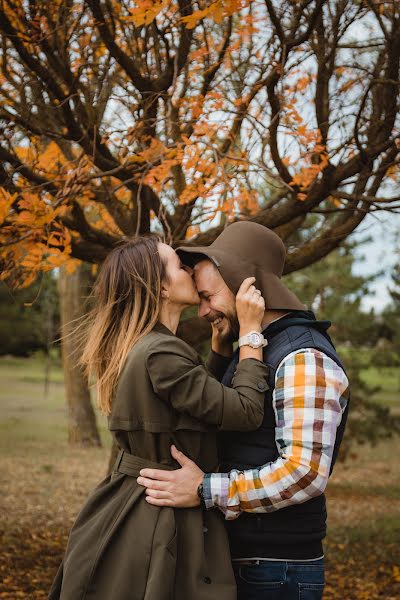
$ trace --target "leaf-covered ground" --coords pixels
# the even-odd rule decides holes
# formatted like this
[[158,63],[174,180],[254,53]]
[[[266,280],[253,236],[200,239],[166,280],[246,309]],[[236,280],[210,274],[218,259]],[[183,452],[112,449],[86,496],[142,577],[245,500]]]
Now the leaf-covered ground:
[[[63,554],[69,530],[76,514],[88,493],[104,476],[109,452],[107,434],[101,421],[102,436],[107,445],[102,449],[71,449],[66,445],[65,414],[60,373],[54,373],[48,398],[43,400],[43,387],[34,365],[0,361],[1,387],[0,449],[2,456],[2,468],[0,474],[0,599],[44,600]],[[328,492],[329,532],[326,544],[327,570],[326,600],[397,600],[400,596],[400,481],[398,475],[398,460],[400,440],[387,440],[374,449],[358,449],[346,465],[338,465],[331,480]]]

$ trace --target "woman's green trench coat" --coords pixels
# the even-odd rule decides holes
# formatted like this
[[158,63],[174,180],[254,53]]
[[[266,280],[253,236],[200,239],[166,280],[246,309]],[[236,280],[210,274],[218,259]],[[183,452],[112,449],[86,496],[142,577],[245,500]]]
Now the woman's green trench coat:
[[119,380],[108,425],[121,449],[112,474],[105,478],[90,495],[72,528],[64,557],[50,591],[49,600],[236,600],[236,589],[230,559],[229,547],[221,514],[216,510],[158,508],[146,503],[144,489],[135,481],[140,469],[146,466],[169,469],[179,467],[170,456],[170,444],[174,444],[207,472],[217,468],[216,429],[251,430],[260,426],[263,415],[267,368],[261,361],[246,359],[238,365],[232,388],[223,387],[214,377],[210,376],[197,353],[162,325],[158,323],[154,330],[138,342],[131,351]]

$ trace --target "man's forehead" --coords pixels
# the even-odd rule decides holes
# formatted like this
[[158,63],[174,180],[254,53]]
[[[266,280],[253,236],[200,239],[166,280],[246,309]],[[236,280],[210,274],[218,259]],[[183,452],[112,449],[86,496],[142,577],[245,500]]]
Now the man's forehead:
[[207,277],[207,279],[218,276],[219,274],[217,269],[213,263],[209,259],[205,259],[196,263],[194,266],[194,273],[196,277],[200,278]]
[[197,286],[202,288],[198,291],[212,291],[215,286],[224,282],[218,270],[215,266],[211,261],[207,259],[198,263],[194,267],[194,275],[195,281]]

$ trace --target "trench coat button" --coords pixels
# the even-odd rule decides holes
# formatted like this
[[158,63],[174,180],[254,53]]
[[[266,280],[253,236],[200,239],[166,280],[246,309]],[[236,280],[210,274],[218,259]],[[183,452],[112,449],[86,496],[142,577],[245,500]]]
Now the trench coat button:
[[264,391],[266,388],[266,384],[263,382],[259,382],[257,385],[258,389],[262,391]]
[[206,576],[204,578],[204,582],[207,584],[211,584],[211,582],[212,582],[210,577]]

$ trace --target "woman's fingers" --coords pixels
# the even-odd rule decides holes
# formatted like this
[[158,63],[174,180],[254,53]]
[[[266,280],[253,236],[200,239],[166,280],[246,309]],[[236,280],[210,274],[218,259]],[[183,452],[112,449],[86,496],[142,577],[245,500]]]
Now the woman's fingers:
[[254,296],[262,296],[261,291],[254,285],[255,277],[249,277],[244,280],[241,285],[237,294],[237,298],[245,299],[246,298],[250,299]]
[[256,280],[255,277],[249,277],[244,280],[239,288],[237,296],[241,296],[246,294],[250,289],[252,287],[254,287],[253,284]]
[[249,328],[256,328],[260,326],[262,321],[265,310],[265,302],[261,292],[256,286],[254,277],[250,277],[245,279],[239,289],[236,299],[236,306],[238,319],[241,327]]

